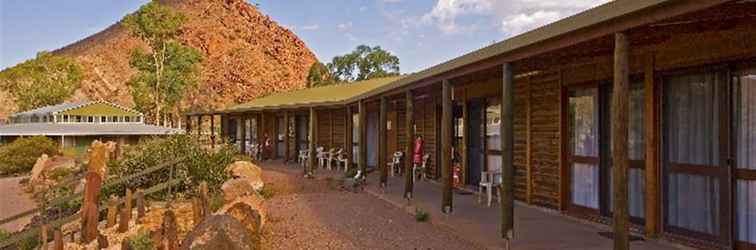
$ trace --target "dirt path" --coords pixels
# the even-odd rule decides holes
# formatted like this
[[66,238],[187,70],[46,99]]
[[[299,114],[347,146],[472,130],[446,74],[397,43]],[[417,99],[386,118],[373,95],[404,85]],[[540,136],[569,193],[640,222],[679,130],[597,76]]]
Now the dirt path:
[[265,169],[264,179],[274,192],[273,197],[265,202],[269,216],[267,228],[263,238],[264,249],[472,249],[476,248],[469,242],[457,237],[449,231],[436,227],[429,223],[416,222],[413,216],[365,193],[353,193],[340,191],[336,182],[327,180],[306,180],[292,173]]
[[[10,177],[6,178],[0,178],[0,198],[0,219],[4,219],[24,211],[34,208],[36,205],[34,201],[29,197],[29,195],[23,192],[19,181],[26,177]],[[31,216],[22,218],[0,226],[0,229],[12,232],[22,229],[24,225],[28,224],[31,220]]]

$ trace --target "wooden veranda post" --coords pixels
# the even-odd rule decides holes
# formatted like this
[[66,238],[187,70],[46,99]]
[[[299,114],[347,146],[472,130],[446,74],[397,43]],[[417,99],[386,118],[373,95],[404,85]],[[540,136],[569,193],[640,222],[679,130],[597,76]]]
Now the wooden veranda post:
[[284,123],[284,132],[283,130],[284,136],[284,153],[283,151],[284,159],[284,163],[288,163],[290,155],[289,144],[290,137],[289,136],[289,121],[290,117],[289,116],[289,112],[284,112],[284,119],[283,117]]
[[451,158],[452,150],[451,143],[452,145],[452,110],[451,83],[447,80],[442,80],[442,109],[441,132],[441,156],[442,174],[441,172],[443,186],[442,195],[442,211],[445,213],[451,213],[453,208],[452,201],[452,180],[451,176],[452,168]]
[[199,114],[201,115],[197,115],[197,129],[198,140],[200,140],[201,142],[202,132],[202,127],[203,119],[203,115]]
[[240,128],[241,134],[239,140],[241,144],[240,147],[242,154],[247,154],[247,149],[246,145],[247,141],[246,142],[247,132],[247,127],[246,122],[247,124],[247,119],[246,115],[242,115],[239,120],[240,120],[239,124],[241,129]]
[[379,136],[378,134],[379,140],[378,163],[380,171],[380,185],[385,188],[387,184],[388,173],[387,160],[387,144],[386,146],[387,138],[387,100],[385,96],[380,97],[379,112]]
[[211,147],[214,148],[215,148],[216,144],[215,123],[215,114],[211,114],[210,117],[210,131]]
[[648,237],[656,237],[658,233],[659,210],[658,179],[658,152],[657,148],[658,142],[658,133],[659,129],[657,121],[658,113],[656,109],[657,105],[654,70],[655,64],[653,55],[649,55],[644,65],[644,94],[645,109],[644,116],[646,145],[645,178],[645,215],[646,219],[645,224],[645,232]]
[[317,163],[316,155],[316,151],[317,143],[316,145],[317,133],[317,116],[315,108],[311,107],[309,113],[310,113],[309,122],[309,150],[308,163],[306,169],[307,169],[305,175],[310,177],[314,171],[315,167]]
[[345,140],[344,151],[348,159],[347,168],[351,170],[354,157],[353,156],[353,125],[354,127],[353,118],[353,113],[351,105],[347,105],[346,109],[346,113]]
[[191,132],[191,119],[192,121],[191,117],[193,116],[189,115],[186,115],[185,121],[186,119],[186,126],[185,124],[186,128],[186,134],[190,134]]
[[359,117],[358,121],[359,131],[360,134],[358,143],[359,149],[358,166],[364,175],[367,168],[367,117],[366,112],[367,112],[365,100],[360,100],[358,108],[359,112],[358,117]]
[[228,125],[228,120],[227,115],[221,114],[220,115],[220,135],[221,143],[223,143],[227,141],[228,137],[228,131],[227,133]]
[[611,133],[613,153],[612,154],[613,197],[614,203],[614,250],[620,250],[629,249],[628,206],[628,179],[627,175],[628,169],[628,115],[629,69],[629,43],[626,35],[618,32],[615,36],[614,65],[614,80],[611,116],[612,114],[612,124]]
[[513,124],[514,118],[514,81],[512,65],[508,63],[502,65],[503,79],[502,92],[501,115],[500,135],[502,155],[501,160],[502,181],[500,194],[502,219],[502,236],[509,244],[513,238],[514,220],[514,128]]
[[411,91],[407,91],[405,95],[405,110],[406,108],[405,116],[405,129],[406,133],[405,152],[405,198],[412,199],[413,187],[413,166],[414,136],[415,138],[414,129],[414,114],[413,95]]

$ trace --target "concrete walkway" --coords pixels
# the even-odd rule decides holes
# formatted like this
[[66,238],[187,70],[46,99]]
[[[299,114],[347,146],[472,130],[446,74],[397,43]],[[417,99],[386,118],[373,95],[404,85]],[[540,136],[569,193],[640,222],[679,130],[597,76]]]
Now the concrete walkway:
[[[29,195],[24,192],[19,181],[27,177],[9,177],[5,178],[0,178],[0,191],[3,195],[0,195],[0,219],[4,219],[25,211],[36,207],[36,205]],[[32,215],[6,223],[7,224],[0,225],[0,229],[10,232],[14,232],[20,230],[27,224],[31,222]]]
[[[453,197],[454,209],[453,214],[442,214],[441,209],[441,186],[435,183],[424,181],[416,181],[414,189],[414,197],[411,203],[403,198],[404,180],[402,176],[389,177],[388,187],[384,189],[379,187],[378,172],[373,172],[368,177],[367,193],[413,214],[417,208],[429,213],[431,223],[444,227],[457,233],[460,237],[475,242],[483,248],[492,249],[502,249],[505,243],[500,237],[500,208],[497,203],[488,208],[485,203],[478,204],[476,194],[463,195],[455,193]],[[512,244],[512,249],[576,249],[585,250],[612,249],[614,241],[598,233],[611,231],[610,227],[577,219],[563,215],[556,211],[517,203],[515,207],[515,238]],[[664,241],[656,240],[632,241],[631,248],[655,250],[668,249],[690,249],[685,247]],[[301,172],[301,167],[293,165],[284,165],[279,161],[269,161],[261,164],[265,167],[272,167]],[[343,172],[318,169],[315,174],[317,178],[343,176]]]
[[[388,187],[383,190],[379,187],[378,173],[370,175],[367,191],[379,198],[411,211],[418,207],[431,215],[431,222],[446,226],[456,231],[465,238],[478,242],[488,249],[502,249],[505,243],[501,238],[500,224],[501,220],[500,206],[495,201],[490,208],[485,203],[485,198],[479,205],[477,194],[453,194],[454,211],[450,214],[441,213],[441,186],[435,183],[424,181],[417,181],[414,188],[413,201],[409,202],[403,198],[404,180],[401,176],[389,177]],[[515,237],[512,245],[512,249],[613,249],[613,241],[609,238],[598,234],[604,232],[612,231],[610,227],[573,218],[563,215],[556,211],[517,203],[515,207]],[[641,240],[631,242],[631,248],[638,249],[671,249],[686,248],[671,243],[654,240]]]

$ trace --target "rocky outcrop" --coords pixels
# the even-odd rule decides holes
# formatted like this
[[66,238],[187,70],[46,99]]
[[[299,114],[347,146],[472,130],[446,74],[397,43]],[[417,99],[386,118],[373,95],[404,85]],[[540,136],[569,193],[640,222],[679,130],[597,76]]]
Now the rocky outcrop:
[[256,243],[251,232],[239,221],[228,215],[212,215],[204,220],[191,232],[187,236],[182,243],[180,249],[184,250],[215,249],[238,250],[248,250],[255,249]]
[[[189,109],[212,108],[218,109],[232,104],[245,102],[257,97],[275,92],[303,88],[310,67],[317,59],[301,39],[289,30],[281,26],[245,0],[163,0],[162,2],[175,8],[184,14],[187,18],[180,40],[184,43],[201,51],[205,58],[202,65],[200,85],[197,91],[188,95],[183,102],[183,107]],[[133,101],[126,83],[136,72],[129,66],[130,56],[134,48],[145,47],[144,42],[131,36],[124,27],[117,23],[105,30],[56,51],[53,53],[70,56],[83,67],[84,79],[81,87],[70,101],[102,99],[127,106],[133,106]],[[15,107],[7,98],[3,98],[7,93],[0,92],[0,121],[14,111]]]

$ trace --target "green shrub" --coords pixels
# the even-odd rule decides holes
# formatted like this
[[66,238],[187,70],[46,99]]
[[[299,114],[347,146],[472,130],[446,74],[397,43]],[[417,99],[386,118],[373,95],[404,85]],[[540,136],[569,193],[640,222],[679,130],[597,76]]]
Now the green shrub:
[[58,181],[66,178],[70,176],[74,173],[74,171],[70,169],[63,167],[59,167],[51,170],[46,174],[47,176],[50,180]]
[[49,138],[42,136],[36,136],[34,137],[29,137],[19,138],[12,142],[12,143],[0,146],[0,176],[13,175],[31,171],[32,168],[37,159],[43,154],[50,156],[56,155],[58,152],[58,146],[56,142]]
[[415,218],[417,222],[424,222],[428,220],[429,214],[421,209],[419,208],[417,208],[415,214]]
[[10,238],[11,234],[12,233],[7,232],[6,230],[0,229],[0,242],[2,242]]
[[18,249],[21,250],[32,250],[36,249],[39,245],[39,237],[34,236],[32,237],[28,237],[18,242]]
[[261,196],[265,199],[271,199],[275,194],[275,190],[268,185],[264,186],[263,187],[259,192],[260,196]]
[[220,193],[215,193],[217,194],[213,195],[210,197],[209,206],[210,211],[215,212],[216,212],[222,208],[224,204],[224,199],[222,194]]
[[[173,171],[167,168],[127,181],[128,188],[141,188],[146,189],[169,181],[172,171],[174,179],[183,180],[171,189],[175,192],[182,192],[188,190],[194,190],[202,181],[207,182],[211,193],[219,190],[222,183],[229,179],[230,175],[225,171],[225,167],[235,161],[241,159],[234,148],[227,145],[211,151],[201,147],[194,136],[182,135],[175,135],[164,138],[154,138],[143,141],[126,149],[122,158],[108,163],[110,172],[113,176],[122,177],[141,172],[149,168],[177,160],[184,159],[173,167]],[[112,194],[123,196],[126,186],[120,185],[114,187],[104,188],[102,197],[108,197]],[[164,197],[168,192],[162,192],[151,196],[157,198]]]
[[149,233],[148,231],[140,231],[138,234],[128,240],[128,242],[130,249],[137,250],[153,250],[157,248],[154,246]]

